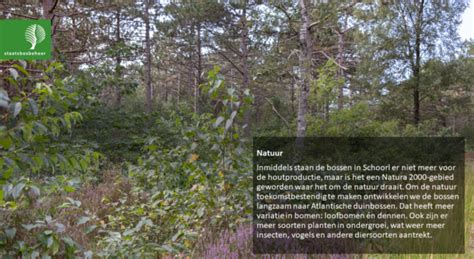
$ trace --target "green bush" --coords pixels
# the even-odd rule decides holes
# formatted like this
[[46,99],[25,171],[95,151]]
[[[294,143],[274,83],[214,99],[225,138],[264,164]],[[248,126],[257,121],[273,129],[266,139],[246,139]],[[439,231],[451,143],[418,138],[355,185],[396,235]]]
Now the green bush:
[[208,83],[201,88],[216,102],[222,104],[222,109],[215,114],[207,114],[197,115],[190,121],[181,120],[180,116],[172,116],[167,120],[160,121],[160,125],[172,125],[180,139],[172,146],[163,145],[162,139],[156,136],[151,136],[144,147],[148,154],[135,165],[129,165],[129,176],[135,187],[134,192],[140,201],[130,205],[124,197],[121,203],[116,204],[115,211],[109,218],[105,237],[98,242],[101,256],[154,256],[158,254],[192,254],[194,246],[200,236],[205,235],[205,229],[221,229],[236,226],[243,221],[249,220],[245,216],[250,215],[251,201],[250,193],[251,183],[251,157],[244,153],[247,144],[240,137],[241,128],[238,122],[245,106],[241,101],[246,92],[238,93],[234,88],[226,88],[217,68],[210,72]]
[[0,106],[2,114],[2,123],[0,127],[0,204],[1,212],[0,253],[1,257],[34,257],[51,255],[72,257],[81,250],[71,238],[64,233],[65,226],[50,216],[55,211],[43,211],[35,205],[59,195],[67,194],[74,191],[80,181],[94,175],[98,170],[101,155],[85,146],[73,141],[70,137],[76,124],[81,121],[82,115],[75,110],[78,102],[77,96],[69,85],[71,77],[59,78],[63,67],[58,63],[53,63],[43,69],[42,78],[33,82],[31,76],[25,68],[26,62],[12,67],[9,83],[17,89],[9,89],[12,94],[0,88]]

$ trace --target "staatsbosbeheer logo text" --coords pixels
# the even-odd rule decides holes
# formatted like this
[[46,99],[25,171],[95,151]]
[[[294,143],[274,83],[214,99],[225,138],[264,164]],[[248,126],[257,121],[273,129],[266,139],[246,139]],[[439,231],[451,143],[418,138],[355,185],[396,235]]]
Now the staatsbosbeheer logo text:
[[0,20],[0,60],[43,60],[51,58],[51,24],[50,20],[20,20],[9,19],[5,20]]

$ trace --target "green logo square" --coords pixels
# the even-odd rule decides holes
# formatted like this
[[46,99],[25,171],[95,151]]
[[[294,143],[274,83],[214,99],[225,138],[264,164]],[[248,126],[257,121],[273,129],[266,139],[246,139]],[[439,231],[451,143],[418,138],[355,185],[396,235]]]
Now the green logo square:
[[25,60],[45,60],[51,58],[51,20],[17,20],[9,19],[7,20],[0,20],[0,59],[7,60],[16,60],[20,59]]

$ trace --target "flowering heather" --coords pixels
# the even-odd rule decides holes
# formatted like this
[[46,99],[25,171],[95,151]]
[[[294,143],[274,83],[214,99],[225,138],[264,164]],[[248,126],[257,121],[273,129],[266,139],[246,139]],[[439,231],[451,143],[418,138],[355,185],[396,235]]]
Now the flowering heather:
[[251,225],[241,225],[234,231],[226,230],[222,232],[214,242],[210,242],[209,244],[205,245],[205,248],[203,256],[206,258],[244,258],[255,257],[252,253],[252,229]]
[[205,244],[203,249],[202,258],[211,259],[219,259],[223,258],[227,259],[242,258],[251,258],[274,259],[302,259],[315,258],[342,259],[357,258],[353,255],[346,255],[342,254],[338,255],[308,255],[302,254],[280,255],[273,254],[271,255],[266,254],[258,255],[253,254],[252,249],[252,225],[240,225],[235,231],[227,230],[223,231],[215,240]]

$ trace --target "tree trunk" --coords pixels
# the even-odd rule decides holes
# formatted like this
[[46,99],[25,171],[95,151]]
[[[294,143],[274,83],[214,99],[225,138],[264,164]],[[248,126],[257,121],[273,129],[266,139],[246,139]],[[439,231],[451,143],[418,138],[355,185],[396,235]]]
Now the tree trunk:
[[413,92],[413,100],[414,104],[413,111],[413,115],[414,125],[418,125],[420,121],[420,103],[419,90],[420,84],[421,52],[421,39],[423,18],[424,6],[424,0],[420,0],[419,7],[416,20],[415,31],[416,35],[415,36],[415,58],[412,69],[414,81]]
[[146,0],[145,6],[144,19],[146,32],[145,36],[146,52],[146,62],[145,73],[146,95],[146,110],[149,114],[152,110],[152,96],[151,73],[151,53],[150,30],[150,23],[149,14],[150,0]]
[[297,78],[293,77],[292,79],[290,91],[291,99],[291,116],[293,117],[295,114],[295,107],[296,91],[295,92],[297,85],[298,81]]
[[[121,39],[121,32],[120,28],[121,20],[121,10],[117,8],[116,17],[116,47],[120,47]],[[116,60],[115,69],[115,76],[117,81],[121,81],[121,66],[122,58],[121,60],[120,50],[119,52],[116,48],[116,53],[115,62]],[[116,105],[120,107],[122,97],[121,90],[121,86],[116,84],[115,88],[116,92]]]
[[299,2],[301,14],[301,25],[299,34],[300,48],[299,60],[300,74],[300,80],[299,99],[297,117],[297,137],[302,137],[306,136],[307,125],[306,116],[308,108],[308,97],[310,88],[311,70],[312,42],[311,38],[309,24],[310,26],[310,17],[308,12],[306,0],[300,0]]
[[177,85],[178,86],[176,99],[177,101],[178,106],[180,104],[180,100],[181,86],[181,73],[179,70],[178,74]]
[[194,88],[195,94],[194,92],[195,98],[195,103],[194,107],[195,113],[199,113],[199,106],[198,108],[200,93],[199,86],[202,82],[202,78],[201,77],[203,69],[202,62],[202,50],[201,29],[201,25],[199,21],[197,24],[196,39],[197,45],[196,43],[197,61],[195,80]]
[[197,79],[195,76],[194,81],[194,113],[197,114],[198,112],[198,86]]
[[338,50],[337,61],[339,65],[338,68],[337,73],[337,77],[339,80],[340,86],[339,84],[338,95],[338,110],[339,110],[343,109],[344,105],[344,94],[345,78],[343,66],[345,61],[344,57],[345,51],[345,34],[347,31],[347,23],[348,15],[346,15],[344,20],[344,24],[341,29],[337,29],[336,34],[337,32],[338,38]]
[[52,36],[51,42],[51,46],[53,57],[55,54],[54,48],[55,44],[55,39],[56,29],[57,23],[54,22],[55,14],[54,16],[54,11],[59,1],[60,0],[42,0],[42,9],[43,19],[50,20],[51,22],[51,38]]
[[[248,90],[250,93],[250,81],[249,77],[248,58],[249,53],[248,52],[248,35],[247,12],[247,8],[245,3],[242,11],[241,22],[241,31],[240,40],[241,58],[242,80],[242,91]],[[244,135],[248,137],[251,133],[251,109],[246,109],[244,116],[244,122],[247,126],[244,131]]]

